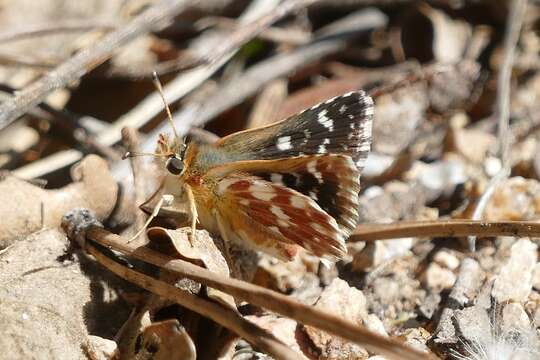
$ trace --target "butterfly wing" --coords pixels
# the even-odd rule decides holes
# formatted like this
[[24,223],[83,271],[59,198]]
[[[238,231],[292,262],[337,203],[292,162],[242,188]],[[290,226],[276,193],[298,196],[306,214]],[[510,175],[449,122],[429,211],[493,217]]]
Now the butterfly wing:
[[261,250],[275,257],[285,260],[291,260],[297,252],[297,244],[320,257],[334,260],[341,257],[346,253],[345,242],[345,236],[334,218],[329,215],[312,199],[294,190],[278,184],[270,182],[254,176],[248,176],[244,173],[230,174],[217,183],[215,191],[218,199],[215,209],[222,234],[224,238],[239,242],[256,249]]
[[292,259],[299,245],[319,256],[332,259],[342,257],[346,251],[345,240],[356,226],[359,184],[359,175],[369,151],[371,142],[371,126],[373,115],[373,100],[362,91],[356,91],[331,99],[280,122],[261,128],[236,133],[223,138],[213,146],[204,148],[198,156],[205,168],[205,178],[216,187],[212,191],[216,198],[214,209],[223,238],[239,241],[282,259]]
[[319,207],[336,220],[347,238],[356,226],[358,218],[358,193],[360,189],[359,172],[350,156],[342,155],[328,154],[326,155],[318,155],[302,156],[283,159],[270,160],[241,161],[222,165],[209,171],[207,176],[221,178],[232,173],[246,173],[267,181],[295,190],[307,196],[317,203]]
[[265,127],[239,132],[222,138],[216,145],[233,154],[241,154],[244,160],[285,158],[294,156],[324,154],[343,154],[351,157],[361,172],[371,146],[371,131],[374,108],[373,100],[363,91],[358,90],[328,100],[282,121]]

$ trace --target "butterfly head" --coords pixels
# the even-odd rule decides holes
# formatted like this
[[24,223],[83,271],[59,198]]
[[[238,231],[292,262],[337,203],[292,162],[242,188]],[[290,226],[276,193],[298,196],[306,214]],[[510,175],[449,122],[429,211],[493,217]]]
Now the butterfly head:
[[160,134],[157,144],[157,148],[155,153],[126,152],[122,158],[126,158],[138,156],[150,156],[154,157],[160,166],[164,166],[167,171],[170,175],[177,176],[181,175],[185,167],[184,158],[187,147],[185,140],[177,137],[171,138],[164,134]]
[[176,176],[180,175],[183,171],[185,166],[184,162],[184,158],[187,147],[185,139],[181,139],[175,136],[174,138],[170,139],[164,134],[161,134],[158,140],[158,144],[157,148],[156,155],[161,155],[157,158],[164,160],[165,158],[164,165],[168,173],[172,175]]

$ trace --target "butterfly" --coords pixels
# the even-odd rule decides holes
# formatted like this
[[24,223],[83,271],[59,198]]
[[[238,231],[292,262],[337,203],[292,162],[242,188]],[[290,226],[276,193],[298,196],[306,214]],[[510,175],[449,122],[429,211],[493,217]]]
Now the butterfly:
[[[281,260],[291,260],[301,247],[321,258],[334,261],[346,255],[345,241],[356,227],[358,219],[358,199],[360,188],[360,175],[371,146],[371,132],[374,109],[373,100],[364,92],[359,90],[330,99],[279,122],[263,127],[237,132],[222,138],[215,144],[185,143],[175,133],[173,137],[160,135],[155,156],[167,172],[163,184],[163,197],[157,207],[165,205],[173,208],[187,202],[191,213],[191,228],[194,235],[197,222],[210,233],[221,235],[224,240],[264,252]],[[170,113],[166,106],[172,124]]]

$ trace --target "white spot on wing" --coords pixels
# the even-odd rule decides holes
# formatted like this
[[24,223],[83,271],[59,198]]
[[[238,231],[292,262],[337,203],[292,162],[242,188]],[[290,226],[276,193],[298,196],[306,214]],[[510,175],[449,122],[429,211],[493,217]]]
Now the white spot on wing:
[[281,184],[283,184],[283,176],[281,174],[273,173],[272,173],[270,177],[271,182]]
[[273,232],[280,234],[281,234],[281,233],[278,227],[274,226],[269,226],[271,227],[267,228]]
[[319,180],[322,180],[322,175],[316,168],[317,160],[313,160],[307,163],[307,170]]
[[324,234],[328,233],[329,231],[323,227],[319,224],[317,223],[313,223],[314,222],[310,223],[310,225],[313,229],[319,233]]
[[277,222],[280,227],[285,228],[286,228],[290,226],[289,222],[285,221],[281,219],[277,219]]
[[292,196],[290,200],[291,205],[296,208],[304,208],[305,206],[305,204],[302,198],[298,196]]
[[328,110],[324,109],[317,114],[318,120],[318,121],[322,126],[329,119],[326,115]]
[[345,104],[341,105],[341,106],[338,111],[339,111],[340,114],[344,114],[347,110],[347,106]]
[[289,216],[286,215],[280,207],[273,205],[270,207],[270,211],[280,219],[283,220],[288,221],[290,220]]
[[220,181],[217,187],[217,190],[218,194],[222,194],[226,191],[228,187],[238,181],[237,179],[224,179]]
[[282,136],[277,139],[276,145],[279,150],[283,151],[288,150],[292,148],[291,140],[291,136]]
[[323,126],[328,129],[329,132],[333,132],[334,126],[333,128],[334,123],[332,119],[331,119],[326,116],[328,112],[326,111],[328,110],[324,109],[317,114],[318,118],[318,122]]
[[251,194],[251,195],[257,199],[264,201],[269,201],[273,198],[275,194],[273,190],[272,190],[267,187],[259,185],[253,185],[248,188],[248,190]]

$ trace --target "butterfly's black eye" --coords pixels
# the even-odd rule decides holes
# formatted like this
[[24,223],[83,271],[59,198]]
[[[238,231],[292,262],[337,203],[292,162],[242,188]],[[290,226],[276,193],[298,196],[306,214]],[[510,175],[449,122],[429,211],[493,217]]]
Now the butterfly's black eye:
[[174,175],[179,175],[182,171],[184,166],[183,161],[176,157],[172,157],[167,160],[166,167],[169,172]]

